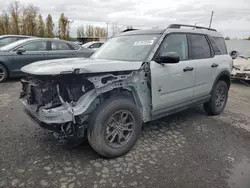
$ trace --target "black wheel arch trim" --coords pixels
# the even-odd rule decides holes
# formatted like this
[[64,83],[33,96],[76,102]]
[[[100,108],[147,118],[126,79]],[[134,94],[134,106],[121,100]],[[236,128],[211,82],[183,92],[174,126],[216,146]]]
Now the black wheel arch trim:
[[212,92],[212,91],[218,81],[219,79],[220,81],[220,78],[225,76],[228,77],[229,83],[229,85],[228,90],[230,88],[231,82],[231,75],[229,71],[228,70],[224,70],[220,72],[220,75],[219,73],[215,80],[213,84],[213,86],[210,92],[211,94]]

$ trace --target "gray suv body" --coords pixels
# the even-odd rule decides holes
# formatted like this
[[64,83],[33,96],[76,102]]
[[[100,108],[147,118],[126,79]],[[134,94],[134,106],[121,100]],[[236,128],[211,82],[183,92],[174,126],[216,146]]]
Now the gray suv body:
[[[226,106],[230,84],[230,73],[232,69],[232,59],[227,53],[225,42],[221,34],[215,30],[196,26],[180,25],[174,24],[163,30],[137,30],[122,33],[106,42],[90,59],[74,58],[75,59],[44,61],[33,63],[22,68],[23,72],[30,74],[27,78],[22,80],[23,88],[20,97],[26,113],[41,126],[52,131],[56,137],[64,143],[73,146],[78,145],[86,135],[91,146],[100,154],[106,157],[115,157],[125,154],[133,147],[140,134],[142,124],[202,103],[207,113],[211,115],[219,115]],[[192,29],[183,29],[184,26]]]

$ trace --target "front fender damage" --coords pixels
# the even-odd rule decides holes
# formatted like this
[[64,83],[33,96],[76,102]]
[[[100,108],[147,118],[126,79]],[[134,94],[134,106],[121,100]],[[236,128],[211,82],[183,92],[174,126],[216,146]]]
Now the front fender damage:
[[[45,114],[39,114],[43,117],[39,119],[46,123],[53,123],[76,122],[76,117],[81,115],[82,121],[85,121],[100,101],[98,98],[101,95],[117,89],[121,89],[126,90],[132,93],[133,99],[141,111],[142,117],[144,122],[149,121],[151,117],[150,114],[151,110],[150,89],[147,83],[148,79],[147,74],[143,70],[135,71],[125,74],[108,74],[92,76],[86,77],[94,86],[94,88],[82,95],[76,103],[65,102],[60,95],[60,91],[57,85],[57,91],[62,104],[63,106],[44,111],[42,108],[42,112],[45,112]],[[45,118],[49,116],[54,118],[49,120]],[[63,115],[57,115],[59,114],[65,114]],[[67,116],[64,115],[67,114]]]

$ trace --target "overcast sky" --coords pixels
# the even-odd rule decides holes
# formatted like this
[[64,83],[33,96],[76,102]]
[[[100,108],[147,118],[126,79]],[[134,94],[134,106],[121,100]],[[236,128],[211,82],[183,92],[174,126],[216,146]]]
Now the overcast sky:
[[[97,25],[106,26],[106,22],[112,23],[115,22],[122,25],[131,25],[135,28],[150,28],[155,27],[164,28],[173,23],[195,24],[205,26],[209,26],[211,11],[215,11],[213,19],[212,27],[222,32],[224,36],[236,37],[241,38],[250,36],[250,0],[239,0],[235,1],[229,0],[19,0],[23,4],[31,3],[38,7],[43,16],[46,16],[49,12],[54,19],[58,19],[59,15],[63,12],[70,19],[74,21],[71,27],[71,35],[76,35],[76,29],[79,25],[92,23]],[[1,8],[7,7],[8,1],[4,0],[0,0]]]

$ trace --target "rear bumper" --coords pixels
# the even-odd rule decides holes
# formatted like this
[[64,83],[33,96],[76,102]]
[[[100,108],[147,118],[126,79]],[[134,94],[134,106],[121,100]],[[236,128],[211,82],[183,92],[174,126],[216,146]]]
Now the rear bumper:
[[38,111],[36,105],[29,105],[25,99],[20,99],[20,100],[24,106],[24,110],[25,112],[34,122],[39,123],[54,124],[63,123],[71,121],[73,121],[74,118],[72,113],[69,111],[67,107],[62,106],[50,109],[46,109],[40,108]]

